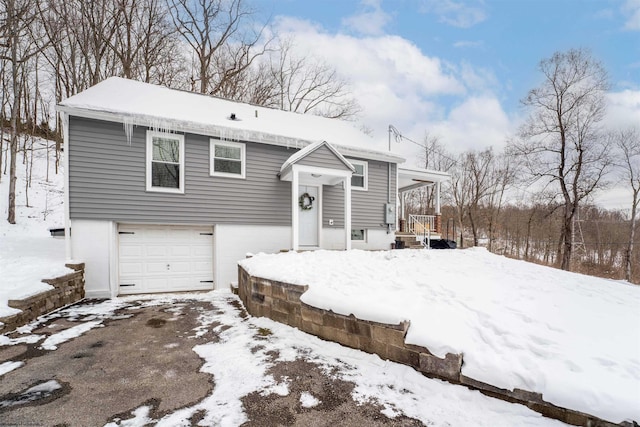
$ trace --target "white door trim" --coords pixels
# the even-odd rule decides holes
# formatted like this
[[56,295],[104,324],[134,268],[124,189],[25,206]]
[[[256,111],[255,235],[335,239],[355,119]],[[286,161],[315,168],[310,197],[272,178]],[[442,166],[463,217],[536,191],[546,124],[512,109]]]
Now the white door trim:
[[[344,187],[344,231],[345,250],[351,250],[351,180],[352,172],[350,171],[332,169],[305,165],[295,164],[292,166],[291,193],[291,216],[292,220],[291,237],[291,248],[295,251],[300,249],[299,240],[299,207],[298,202],[300,185],[319,185],[319,195],[322,195],[322,185],[311,182],[307,182],[302,174],[312,175],[310,174],[323,175],[338,178],[341,180]],[[319,244],[322,248],[322,206],[317,206],[320,210],[319,219]]]

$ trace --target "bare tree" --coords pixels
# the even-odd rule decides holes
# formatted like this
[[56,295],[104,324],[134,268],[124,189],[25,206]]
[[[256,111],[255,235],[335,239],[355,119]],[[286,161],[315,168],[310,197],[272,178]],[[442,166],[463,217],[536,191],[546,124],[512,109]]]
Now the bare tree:
[[559,52],[540,62],[539,69],[544,78],[540,86],[529,91],[522,103],[531,110],[530,116],[520,130],[521,140],[513,145],[515,152],[523,157],[525,165],[534,179],[557,185],[558,196],[563,204],[563,223],[559,244],[561,255],[560,267],[565,270],[570,269],[573,246],[572,236],[574,216],[581,202],[604,184],[604,175],[612,162],[599,127],[605,112],[605,92],[608,88],[607,74],[601,63],[595,60],[588,51],[572,49],[566,52]]
[[[441,142],[439,136],[426,131],[421,142],[416,142],[420,147],[420,161],[419,166],[426,169],[448,172],[453,168],[456,162]],[[423,187],[404,193],[405,203],[412,208],[415,213],[426,214],[432,213],[435,207],[436,189],[435,185]]]
[[167,83],[164,79],[168,76],[167,71],[175,70],[174,64],[182,62],[183,56],[178,52],[177,35],[176,30],[171,24],[167,17],[169,12],[165,0],[116,0],[116,8],[117,24],[113,39],[105,39],[118,61],[120,75],[126,78],[158,83]]
[[7,221],[11,224],[15,224],[16,193],[16,161],[18,150],[18,142],[20,103],[21,95],[24,85],[23,69],[26,62],[43,50],[43,46],[36,43],[39,39],[33,36],[37,15],[34,0],[2,0],[0,4],[2,8],[2,14],[0,18],[0,34],[2,34],[2,44],[8,51],[0,57],[0,60],[10,62],[11,87],[10,98],[10,171],[8,209]]
[[613,140],[619,151],[619,166],[623,175],[623,182],[629,184],[632,194],[630,220],[628,242],[625,250],[624,261],[624,273],[626,281],[631,281],[631,272],[638,207],[640,203],[640,131],[636,128],[624,129],[613,134]]
[[271,56],[271,74],[276,87],[275,106],[282,110],[314,114],[330,118],[348,119],[353,118],[360,112],[360,107],[349,90],[348,81],[338,75],[337,71],[325,62],[310,55],[300,57],[295,55],[293,51],[293,44],[290,40],[281,41],[279,49],[276,54]]
[[516,181],[516,173],[517,167],[513,158],[506,153],[502,153],[495,158],[490,167],[489,175],[487,184],[491,187],[486,197],[487,218],[489,242],[488,249],[493,252],[493,247],[496,237],[496,226],[499,222],[499,218],[504,202],[506,192],[513,186]]
[[465,153],[460,156],[455,168],[451,171],[450,193],[453,198],[456,208],[460,230],[462,231],[466,219],[468,219],[473,237],[474,245],[478,245],[479,235],[479,226],[481,202],[495,190],[490,173],[493,167],[494,157],[493,151],[490,148],[478,153],[473,151]]
[[256,12],[246,6],[244,0],[169,0],[169,8],[171,17],[178,32],[192,49],[197,63],[197,78],[193,77],[193,83],[199,82],[198,92],[218,95],[225,86],[231,83],[232,79],[250,66],[258,56],[264,53],[265,45],[260,46],[259,42],[263,31],[254,32],[246,29],[250,27],[245,25]]

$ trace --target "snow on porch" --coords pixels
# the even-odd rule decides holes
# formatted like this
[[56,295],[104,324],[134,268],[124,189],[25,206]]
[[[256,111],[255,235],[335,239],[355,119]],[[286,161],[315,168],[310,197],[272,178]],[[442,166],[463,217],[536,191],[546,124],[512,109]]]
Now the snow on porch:
[[509,390],[516,388],[542,393],[546,401],[618,423],[627,420],[640,421],[640,286],[572,273],[494,255],[483,249],[469,249],[462,251],[431,251],[427,250],[371,252],[353,250],[345,252],[319,251],[302,253],[264,254],[239,262],[250,275],[284,282],[310,286],[300,299],[311,306],[382,323],[411,322],[405,342],[427,347],[434,354],[443,358],[447,352],[464,354],[463,375]]

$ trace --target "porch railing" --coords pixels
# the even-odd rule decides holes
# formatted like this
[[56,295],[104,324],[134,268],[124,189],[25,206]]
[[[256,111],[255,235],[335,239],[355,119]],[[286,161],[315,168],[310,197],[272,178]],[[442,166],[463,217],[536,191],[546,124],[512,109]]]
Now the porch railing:
[[435,215],[409,215],[408,226],[408,232],[413,233],[417,239],[421,241],[424,246],[425,243],[425,239],[430,239],[433,232],[435,232]]

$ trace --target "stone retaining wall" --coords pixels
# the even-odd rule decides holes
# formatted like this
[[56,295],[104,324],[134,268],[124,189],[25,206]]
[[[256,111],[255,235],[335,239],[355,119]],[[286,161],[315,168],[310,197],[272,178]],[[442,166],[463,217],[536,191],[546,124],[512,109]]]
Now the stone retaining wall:
[[307,290],[308,286],[295,285],[251,276],[240,266],[238,272],[238,294],[249,313],[254,316],[263,316],[299,329],[309,334],[353,348],[376,354],[382,358],[410,366],[429,377],[434,377],[481,391],[482,393],[514,403],[520,403],[548,417],[554,418],[569,424],[588,427],[611,427],[617,425],[583,413],[559,407],[544,401],[541,394],[518,389],[512,391],[499,388],[464,376],[461,372],[464,357],[460,354],[447,354],[444,359],[434,355],[426,348],[405,343],[405,338],[410,322],[402,322],[396,325],[379,323],[359,319],[352,315],[346,316],[310,306],[299,300],[300,296]]
[[0,318],[0,322],[5,324],[0,326],[0,333],[6,333],[34,320],[38,317],[42,315],[80,300],[84,298],[85,292],[84,263],[66,264],[66,266],[76,271],[74,272],[57,278],[41,280],[45,283],[52,285],[55,288],[21,300],[8,300],[9,307],[21,310],[21,312],[4,318]]

